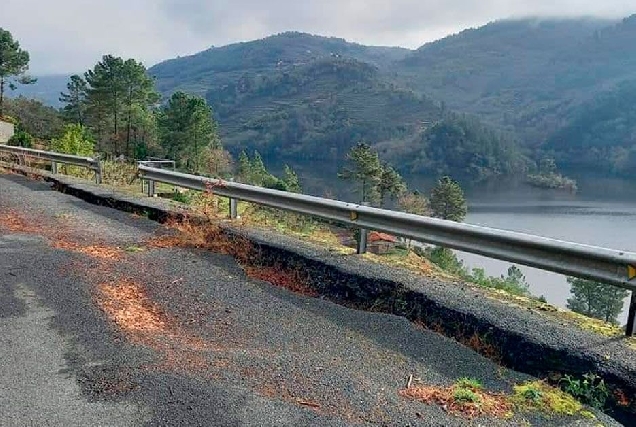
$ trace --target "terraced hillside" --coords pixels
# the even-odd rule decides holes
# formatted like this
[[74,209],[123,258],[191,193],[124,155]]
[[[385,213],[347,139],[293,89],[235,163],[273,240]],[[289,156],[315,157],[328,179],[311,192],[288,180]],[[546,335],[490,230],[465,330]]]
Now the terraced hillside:
[[[426,153],[419,152],[428,147],[425,133],[433,124],[454,116],[441,103],[405,86],[391,68],[411,52],[405,49],[361,46],[338,39],[319,37],[296,33],[286,33],[261,40],[211,49],[190,57],[168,61],[151,68],[150,72],[157,78],[157,86],[165,94],[178,90],[193,92],[205,97],[212,106],[219,123],[225,145],[236,154],[242,150],[258,150],[272,167],[287,162],[299,170],[328,164],[330,174],[334,175],[338,164],[344,162],[346,153],[356,142],[365,141],[375,146],[385,160],[392,161],[404,172],[423,172],[429,170],[430,162],[413,160],[427,158]],[[457,175],[470,175],[469,167],[451,171]],[[460,138],[471,138],[475,132],[465,131]],[[476,155],[484,154],[477,148]],[[448,169],[443,163],[440,170]],[[510,139],[506,144],[515,145]]]

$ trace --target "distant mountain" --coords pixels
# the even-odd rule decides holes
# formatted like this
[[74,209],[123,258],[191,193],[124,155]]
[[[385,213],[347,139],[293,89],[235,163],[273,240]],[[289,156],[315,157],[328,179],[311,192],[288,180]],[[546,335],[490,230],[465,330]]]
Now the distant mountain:
[[[451,113],[442,109],[440,103],[419,92],[404,87],[395,76],[395,64],[407,57],[412,52],[403,48],[368,47],[338,39],[298,33],[284,33],[260,40],[211,49],[189,57],[170,60],[152,67],[149,71],[156,79],[158,89],[167,95],[176,90],[182,90],[206,96],[217,117],[225,144],[234,152],[257,149],[270,162],[285,162],[300,168],[319,163],[332,169],[343,162],[347,151],[356,143],[363,140],[375,146],[385,159],[396,163],[404,173],[421,173],[435,165],[436,171],[447,170],[443,157],[433,161],[419,152],[426,146],[424,134],[428,128]],[[482,168],[465,167],[451,172],[479,179],[496,173],[490,166],[499,163],[478,149],[471,155],[488,158],[489,162],[478,161]],[[477,136],[483,129],[477,126],[466,135]],[[458,124],[463,127],[469,121]]]
[[303,65],[321,59],[343,57],[356,59],[380,67],[387,67],[396,61],[404,58],[412,51],[397,47],[376,47],[347,42],[340,38],[316,36],[297,32],[287,32],[258,40],[209,49],[199,53],[162,62],[151,68],[150,72],[158,78],[157,85],[159,90],[164,93],[182,90],[203,94],[209,90],[210,86],[217,87],[233,83],[245,73],[266,73]]
[[598,94],[636,76],[636,15],[619,22],[587,19],[569,20],[530,20],[500,21],[425,45],[399,63],[399,67],[414,87],[444,101],[451,108],[473,113],[515,133],[531,146],[540,145],[567,121],[572,110],[592,99]]
[[46,75],[42,76],[33,76],[37,78],[37,80],[34,84],[26,85],[18,85],[16,90],[7,92],[8,96],[15,98],[22,96],[29,98],[37,99],[47,105],[55,107],[60,107],[59,96],[61,92],[66,90],[66,85],[69,80],[70,75]]
[[[253,41],[212,48],[190,56],[165,61],[149,69],[164,97],[179,89],[201,95],[213,106],[226,145],[234,152],[257,149],[267,158],[315,171],[319,162],[335,169],[353,144],[363,139],[376,147],[385,159],[394,162],[403,172],[435,175],[446,172],[472,180],[534,167],[532,161],[544,156],[553,156],[564,170],[636,176],[636,102],[636,15],[620,20],[584,19],[527,19],[498,21],[426,44],[416,50],[391,47],[365,46],[340,39],[290,32]],[[34,92],[54,105],[67,80],[61,77],[20,89]]]

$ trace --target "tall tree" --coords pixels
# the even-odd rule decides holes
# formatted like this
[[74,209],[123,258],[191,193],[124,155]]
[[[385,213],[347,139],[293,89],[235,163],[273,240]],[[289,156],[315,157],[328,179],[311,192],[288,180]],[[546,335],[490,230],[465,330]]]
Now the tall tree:
[[434,217],[460,222],[464,219],[467,213],[467,205],[463,191],[458,183],[447,176],[441,178],[431,192],[430,205]]
[[407,187],[401,175],[389,164],[384,164],[382,167],[382,171],[380,181],[378,185],[378,189],[380,200],[380,204],[384,207],[386,195],[387,196],[394,200],[396,199],[406,192]]
[[572,297],[567,300],[567,307],[571,310],[588,316],[616,324],[618,315],[621,313],[624,301],[630,291],[613,286],[593,281],[576,278],[568,278],[568,282],[571,286]]
[[158,120],[160,143],[168,157],[175,160],[190,171],[196,173],[200,170],[205,161],[202,153],[209,148],[220,148],[221,144],[217,129],[217,125],[213,118],[211,109],[203,98],[187,94],[183,92],[175,92],[159,113]]
[[211,146],[204,150],[203,155],[205,162],[205,171],[215,177],[222,177],[228,174],[231,170],[233,162],[232,156],[228,151],[221,147],[213,147]]
[[28,71],[29,57],[29,53],[21,48],[18,41],[13,39],[12,33],[0,27],[0,117],[4,116],[4,100],[5,86],[8,84],[9,89],[14,90],[16,87],[16,83],[27,84],[34,83],[36,80],[24,74]]
[[85,114],[86,106],[87,86],[86,82],[80,75],[72,75],[66,87],[68,91],[67,93],[62,92],[59,97],[59,101],[66,105],[62,109],[64,115],[66,119],[74,123],[81,125],[85,125]]
[[131,157],[146,150],[148,136],[154,133],[148,126],[154,126],[154,120],[149,120],[149,109],[158,102],[159,97],[154,88],[153,80],[147,75],[145,67],[133,59],[124,60],[110,55],[105,55],[93,68],[85,73],[86,83],[86,108],[87,122],[95,132],[104,150],[113,155],[125,155]]
[[250,176],[251,180],[250,184],[262,186],[266,183],[271,176],[267,170],[262,159],[262,157],[258,151],[254,151],[253,159],[250,162]]
[[[109,55],[104,55],[101,61],[97,63],[93,69],[86,72],[85,77],[88,86],[87,95],[88,101],[92,108],[90,110],[99,123],[97,126],[101,126],[108,121],[108,130],[104,130],[102,145],[102,149],[116,156],[123,154],[119,133],[125,90],[123,79],[123,73],[124,63],[123,59]],[[96,125],[95,120],[91,120],[91,125]],[[108,143],[108,147],[104,146]]]
[[382,175],[382,167],[377,153],[367,143],[359,143],[351,149],[347,155],[347,160],[350,165],[342,170],[338,175],[342,179],[354,181],[360,185],[358,191],[361,195],[360,203],[377,203],[379,200],[379,194],[378,187],[381,181]]
[[401,210],[408,213],[419,215],[428,215],[430,212],[429,203],[426,197],[417,191],[403,193],[398,199],[398,205]]
[[245,183],[249,183],[250,179],[250,169],[251,167],[249,158],[244,149],[239,155],[238,159],[237,174],[239,181]]
[[[133,59],[129,59],[124,62],[122,70],[122,76],[124,92],[124,107],[126,131],[125,144],[125,152],[130,155],[131,151],[135,151],[131,145],[133,141],[133,137],[137,135],[137,130],[140,119],[144,118],[148,106],[157,103],[160,97],[154,88],[154,82],[147,74],[144,66]],[[135,148],[138,142],[135,137]]]
[[[426,197],[416,190],[412,192],[406,192],[399,196],[397,202],[399,208],[404,212],[419,215],[428,215],[430,212],[429,203]],[[411,239],[406,239],[407,248],[411,248]]]

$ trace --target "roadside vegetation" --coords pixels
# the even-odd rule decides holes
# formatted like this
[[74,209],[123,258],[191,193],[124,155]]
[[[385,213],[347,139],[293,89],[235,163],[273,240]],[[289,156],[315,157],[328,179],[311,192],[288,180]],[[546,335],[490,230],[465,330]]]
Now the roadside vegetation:
[[[136,192],[142,187],[135,174],[134,160],[156,157],[173,159],[181,171],[240,182],[285,191],[302,192],[301,180],[291,167],[285,166],[279,177],[268,171],[259,151],[241,151],[236,162],[224,147],[211,108],[203,98],[177,91],[163,102],[143,64],[134,60],[105,55],[97,64],[82,75],[70,76],[66,91],[59,96],[64,105],[61,112],[24,99],[11,100],[7,109],[16,113],[17,132],[11,143],[85,156],[100,156],[104,161],[104,183]],[[442,176],[427,198],[419,189],[410,189],[394,166],[381,159],[379,153],[370,145],[362,141],[352,147],[345,157],[346,165],[337,175],[356,189],[359,203],[460,222],[465,218],[467,207],[461,186],[448,176]],[[383,258],[393,263],[415,267],[419,271],[431,271],[431,263],[443,273],[483,287],[503,290],[517,296],[530,296],[525,278],[517,266],[511,266],[505,276],[491,278],[481,269],[467,270],[451,250],[420,245],[404,240]],[[622,291],[606,292],[609,288],[572,280],[574,295],[569,305],[572,310],[615,323],[618,309],[626,295]],[[322,241],[339,241],[340,237],[328,239],[326,230],[333,233],[333,225],[269,209],[252,207],[249,217],[283,232],[299,229],[302,236],[317,234]],[[3,29],[1,49],[17,54],[21,61],[3,71],[2,79],[16,78],[27,84],[28,55]],[[538,177],[557,176],[555,161],[545,157],[538,166]],[[169,186],[160,185],[158,191],[186,204],[194,197],[185,192],[176,192]],[[430,131],[443,135],[463,135],[455,125],[433,126]],[[62,172],[87,178],[87,172],[75,167],[63,166]],[[604,292],[585,292],[592,285]]]
[[[444,410],[458,416],[472,419],[481,416],[488,416],[507,419],[518,413],[522,416],[534,412],[538,412],[551,416],[568,416],[595,419],[595,415],[584,407],[582,403],[574,398],[579,396],[569,390],[568,386],[550,385],[547,381],[537,380],[512,385],[512,393],[495,393],[487,391],[479,380],[472,378],[459,378],[452,386],[444,387],[422,384],[420,380],[413,384],[411,377],[406,388],[399,391],[400,395],[407,398],[441,406]],[[586,386],[586,392],[597,394],[602,393],[598,400],[583,402],[594,408],[601,409],[604,405],[608,394],[602,394],[605,385],[597,379],[594,385]],[[586,379],[594,375],[586,375]]]
[[[104,161],[104,182],[111,186],[137,192],[140,188],[134,161],[151,157],[168,158],[175,161],[178,169],[185,172],[302,194],[302,180],[291,167],[285,166],[282,173],[275,174],[268,170],[259,151],[241,151],[236,161],[224,147],[212,110],[204,98],[177,91],[168,99],[162,100],[143,64],[134,60],[105,55],[95,66],[82,75],[73,75],[60,99],[64,104],[62,112],[22,98],[5,102],[0,90],[0,116],[10,112],[17,127],[11,144],[85,156],[100,156]],[[409,188],[395,167],[382,159],[370,144],[360,140],[343,156],[347,163],[338,176],[356,189],[358,203],[459,222],[463,221],[467,213],[467,205],[461,185],[449,176],[442,176],[427,197],[420,189]],[[511,265],[505,276],[491,277],[478,267],[469,271],[451,249],[400,241],[384,255],[366,254],[367,259],[439,277],[458,279],[490,290],[501,291],[504,299],[548,312],[557,311],[543,299],[531,296],[528,284],[519,267]],[[340,253],[353,253],[354,249],[344,244],[345,238],[356,237],[355,230],[339,227],[329,222],[240,202],[239,213],[246,225],[261,226],[318,243]],[[571,310],[604,321],[588,322],[589,328],[613,336],[621,330],[615,325],[627,292],[604,284],[570,278],[573,296],[567,303]],[[474,411],[476,402],[481,402],[480,411],[489,406],[503,415],[510,409],[494,397],[484,394],[479,387],[465,383],[425,396],[434,402],[450,401]],[[190,206],[193,212],[217,218],[224,216],[228,210],[227,200],[215,197],[213,187],[206,193],[184,191],[163,185],[157,188],[161,195]],[[20,49],[9,33],[0,29],[0,48],[19,53],[20,61],[0,72],[2,87],[10,77],[27,85],[28,54]],[[545,159],[540,163],[538,173],[527,178],[535,185],[576,190],[576,183],[558,174],[553,159]],[[591,377],[582,380],[571,379],[563,389],[594,406],[602,400],[601,384]],[[453,136],[460,137],[466,121],[450,119],[427,130],[427,145],[445,136],[444,144],[454,147]],[[277,268],[250,272],[255,277],[286,283],[285,287],[298,291],[299,275],[288,284]],[[519,390],[527,405],[549,394],[539,385]],[[88,173],[79,168],[63,166],[62,173],[88,178]],[[469,166],[475,175],[490,175],[490,171],[473,162]],[[451,171],[446,166],[447,158],[436,160],[440,170]],[[510,157],[506,167],[511,169],[519,159]],[[505,405],[521,405],[514,398]],[[203,241],[216,235],[201,234]]]

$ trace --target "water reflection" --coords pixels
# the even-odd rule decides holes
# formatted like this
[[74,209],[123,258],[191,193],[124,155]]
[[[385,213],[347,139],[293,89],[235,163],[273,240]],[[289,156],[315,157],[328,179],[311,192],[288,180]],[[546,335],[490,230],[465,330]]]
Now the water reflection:
[[[580,190],[578,194],[547,190],[542,190],[515,185],[506,188],[498,187],[473,188],[468,192],[469,204],[469,212],[465,222],[480,225],[533,234],[613,249],[636,252],[636,185],[632,182],[617,180],[602,180],[602,182],[579,181]],[[520,266],[526,277],[532,293],[536,295],[543,295],[553,304],[564,307],[570,294],[569,287],[564,276],[528,267]],[[488,274],[498,276],[506,273],[510,263],[459,252],[460,257],[469,268],[483,267]],[[620,318],[621,322],[625,322],[627,302],[626,307]]]

